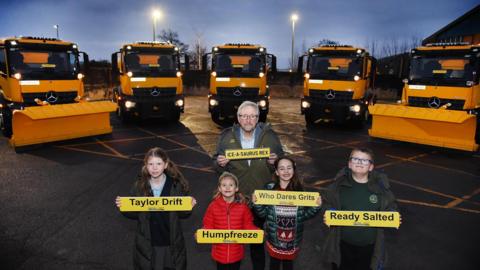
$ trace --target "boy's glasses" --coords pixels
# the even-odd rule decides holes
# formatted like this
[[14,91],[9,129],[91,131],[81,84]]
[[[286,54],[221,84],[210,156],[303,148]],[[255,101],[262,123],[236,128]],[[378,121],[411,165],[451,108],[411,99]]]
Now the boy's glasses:
[[239,114],[238,117],[243,120],[250,119],[255,119],[259,116],[257,115],[249,115]]
[[368,159],[363,159],[354,157],[350,157],[350,161],[353,163],[364,165],[370,165],[368,164],[372,163],[372,161]]

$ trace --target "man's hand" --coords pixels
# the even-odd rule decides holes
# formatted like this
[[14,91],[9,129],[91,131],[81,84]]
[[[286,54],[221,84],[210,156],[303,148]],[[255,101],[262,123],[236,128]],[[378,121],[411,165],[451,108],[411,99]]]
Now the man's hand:
[[217,162],[220,167],[225,167],[230,160],[228,159],[223,155],[218,155],[217,158]]
[[276,153],[271,153],[270,156],[271,157],[269,157],[267,162],[272,165],[273,165],[275,161],[278,157]]

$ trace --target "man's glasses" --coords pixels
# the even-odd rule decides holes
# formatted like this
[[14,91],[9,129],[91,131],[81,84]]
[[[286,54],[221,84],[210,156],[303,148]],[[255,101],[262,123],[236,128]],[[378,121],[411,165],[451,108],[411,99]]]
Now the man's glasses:
[[368,164],[372,163],[372,161],[368,159],[363,159],[354,157],[350,157],[350,160],[352,163],[364,165],[370,165]]
[[257,115],[249,115],[239,114],[238,117],[243,120],[250,119],[255,119],[259,116]]

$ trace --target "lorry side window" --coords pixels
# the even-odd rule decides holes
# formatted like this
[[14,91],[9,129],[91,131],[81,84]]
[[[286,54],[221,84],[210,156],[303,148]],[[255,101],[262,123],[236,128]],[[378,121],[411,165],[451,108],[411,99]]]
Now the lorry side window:
[[3,48],[0,48],[0,71],[4,73],[5,75],[7,71],[6,70],[6,66],[5,53]]

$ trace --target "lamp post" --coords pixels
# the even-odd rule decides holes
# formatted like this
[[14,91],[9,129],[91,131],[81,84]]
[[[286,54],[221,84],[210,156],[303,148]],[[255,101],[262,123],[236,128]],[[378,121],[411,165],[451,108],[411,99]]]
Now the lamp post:
[[56,30],[56,38],[59,39],[59,26],[60,25],[56,24],[52,26],[54,27],[53,28],[57,29]]
[[293,73],[294,63],[294,43],[295,27],[295,23],[298,19],[298,15],[295,13],[293,13],[290,18],[292,22],[292,39],[291,56],[291,67]]
[[156,9],[155,8],[152,12],[153,24],[153,40],[155,43],[156,39],[156,29],[157,19],[161,18],[162,14],[160,10]]

